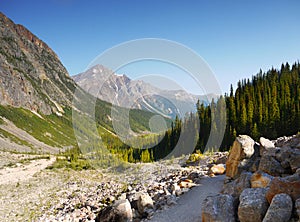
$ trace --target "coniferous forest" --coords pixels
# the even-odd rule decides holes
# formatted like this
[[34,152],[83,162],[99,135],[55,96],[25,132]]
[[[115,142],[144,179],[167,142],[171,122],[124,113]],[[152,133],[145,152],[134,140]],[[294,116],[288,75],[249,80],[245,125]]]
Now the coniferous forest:
[[[213,150],[225,151],[229,149],[237,135],[246,134],[257,140],[262,136],[267,138],[274,139],[282,136],[295,134],[300,131],[300,64],[296,63],[291,66],[287,63],[282,65],[280,71],[273,68],[265,72],[261,71],[250,79],[245,79],[238,81],[235,91],[231,85],[229,94],[226,94],[215,101],[214,100],[208,105],[199,102],[196,104],[196,112],[187,114],[182,120],[176,117],[171,126],[163,135],[149,135],[148,138],[137,138],[136,145],[143,144],[140,149],[135,149],[119,141],[115,138],[109,142],[111,152],[118,155],[122,160],[130,162],[150,162],[158,160],[171,155],[178,156],[182,154],[187,154],[191,152],[202,152]],[[211,133],[223,138],[220,147],[209,147],[208,140]],[[192,146],[193,150],[186,148]],[[151,148],[143,149],[143,147],[153,147]],[[224,104],[226,104],[226,116],[225,113],[225,108]],[[219,124],[223,119],[224,124]],[[224,132],[224,136],[217,133],[222,134]]]
[[[282,65],[280,71],[273,68],[265,72],[261,71],[250,79],[245,79],[238,82],[235,91],[232,85],[229,93],[222,96],[216,101],[213,100],[210,105],[196,103],[197,112],[189,114],[183,120],[176,118],[170,129],[165,134],[158,144],[149,150],[129,150],[129,158],[124,158],[132,162],[140,161],[144,162],[155,161],[168,155],[178,143],[180,134],[184,134],[185,141],[180,141],[179,146],[184,147],[187,143],[192,144],[193,140],[197,140],[194,151],[199,151],[204,152],[211,131],[220,132],[218,121],[212,121],[212,118],[222,118],[222,115],[217,116],[224,102],[226,103],[226,127],[223,140],[219,150],[224,151],[229,150],[236,136],[240,134],[246,134],[257,140],[262,136],[272,139],[282,136],[295,134],[300,131],[300,66],[299,62],[291,66],[287,63]],[[199,135],[193,135],[194,130],[191,129],[199,127]]]
[[[232,85],[229,94],[225,94],[227,122],[224,138],[220,149],[224,151],[229,149],[237,135],[242,134],[246,134],[257,140],[262,136],[273,139],[282,136],[295,134],[300,131],[300,64],[296,63],[291,66],[287,63],[282,65],[280,70],[272,69],[264,73],[261,71],[250,79],[239,80],[235,92]],[[211,109],[216,104],[212,104],[206,107],[197,103],[197,109],[201,124],[210,125]],[[200,130],[200,135],[197,149],[203,151],[203,147],[208,135]]]

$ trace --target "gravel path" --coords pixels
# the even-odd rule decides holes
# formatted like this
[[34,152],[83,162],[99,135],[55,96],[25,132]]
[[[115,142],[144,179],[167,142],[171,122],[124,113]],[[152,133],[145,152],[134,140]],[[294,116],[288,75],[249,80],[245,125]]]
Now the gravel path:
[[3,169],[0,170],[0,185],[5,184],[17,183],[18,182],[24,181],[30,178],[36,173],[44,169],[48,166],[54,163],[54,162],[56,158],[54,157],[49,158],[51,159],[43,159],[31,160],[29,164],[20,164],[16,167],[10,168],[12,167],[7,167]]
[[201,180],[201,184],[198,186],[193,188],[188,192],[181,196],[176,205],[173,206],[163,211],[156,213],[153,218],[148,221],[155,222],[171,222],[169,221],[176,222],[201,222],[201,208],[203,200],[208,196],[216,194],[220,192],[222,188],[225,176],[221,175],[223,176],[219,176],[211,178],[206,178]]

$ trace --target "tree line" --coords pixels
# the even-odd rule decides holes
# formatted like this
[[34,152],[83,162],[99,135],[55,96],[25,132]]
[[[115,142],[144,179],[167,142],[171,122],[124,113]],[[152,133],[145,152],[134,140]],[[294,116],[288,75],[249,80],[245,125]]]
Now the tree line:
[[[198,102],[196,105],[196,112],[187,114],[184,118],[180,119],[176,117],[171,126],[164,134],[154,136],[148,143],[146,139],[139,141],[143,144],[156,144],[152,148],[144,149],[133,149],[126,145],[122,145],[118,142],[111,146],[111,152],[119,155],[124,160],[130,162],[147,162],[156,161],[172,154],[176,156],[192,151],[187,147],[193,146],[193,151],[219,150],[224,151],[229,150],[236,136],[240,134],[246,134],[257,140],[262,136],[270,139],[274,139],[281,136],[295,134],[300,131],[300,65],[298,61],[291,66],[287,63],[282,65],[279,70],[272,68],[266,72],[261,71],[250,79],[245,79],[238,81],[236,89],[231,85],[229,93],[219,97],[216,101],[214,100],[208,105]],[[219,147],[214,147],[214,143],[210,143],[211,136],[215,136],[212,141],[222,138]]]

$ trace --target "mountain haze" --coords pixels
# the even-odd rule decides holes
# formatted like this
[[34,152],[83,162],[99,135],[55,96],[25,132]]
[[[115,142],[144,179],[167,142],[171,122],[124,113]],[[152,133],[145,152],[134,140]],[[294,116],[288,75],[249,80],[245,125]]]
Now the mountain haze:
[[188,93],[183,90],[162,90],[142,80],[132,80],[125,75],[119,75],[101,65],[97,65],[90,68],[86,71],[77,75],[72,76],[76,83],[82,87],[86,91],[102,100],[107,101],[116,105],[129,108],[135,108],[145,110],[163,115],[164,116],[173,118],[177,115],[182,117],[187,112],[194,112],[197,101],[199,99],[203,102],[208,103],[212,96],[205,97],[207,96],[199,96]]

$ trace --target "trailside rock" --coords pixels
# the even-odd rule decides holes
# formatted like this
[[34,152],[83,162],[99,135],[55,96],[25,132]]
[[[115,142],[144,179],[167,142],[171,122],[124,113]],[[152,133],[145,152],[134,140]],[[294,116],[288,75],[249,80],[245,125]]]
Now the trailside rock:
[[275,158],[272,153],[265,153],[261,158],[259,166],[259,170],[269,174],[269,175],[276,176],[280,176],[285,173],[285,170],[280,163]]
[[290,196],[286,194],[279,194],[275,195],[265,216],[263,220],[263,222],[274,222],[272,221],[281,222],[288,222],[292,214],[293,204],[292,200]]
[[209,196],[203,201],[202,206],[202,222],[236,222],[235,215],[234,199],[231,195],[223,194],[219,194],[215,196]]
[[[149,195],[148,193],[144,193],[140,195],[138,200],[137,203],[138,212],[142,215],[144,215],[146,213],[146,209],[152,209],[154,208],[153,201]],[[147,216],[146,214],[145,216]]]
[[209,174],[220,175],[224,174],[226,170],[226,165],[224,164],[216,164],[218,165],[213,165],[210,169]]
[[239,178],[229,183],[224,184],[223,188],[221,192],[221,193],[225,194],[229,194],[236,198],[238,198],[244,189],[252,187],[250,182],[252,175],[252,173],[248,172],[242,172]]
[[100,212],[95,221],[98,222],[112,222],[110,221],[119,222],[125,222],[132,221],[133,217],[132,216],[132,211],[131,206],[128,200],[127,199],[125,200],[119,200],[115,202],[112,206],[108,207],[101,211]]
[[239,199],[240,203],[238,209],[238,217],[240,221],[241,222],[257,222],[262,221],[267,211],[269,205],[265,197],[266,189],[262,188],[249,188],[244,190],[241,194]]
[[299,220],[300,218],[300,198],[295,201],[295,205],[296,211],[298,215]]
[[273,142],[268,139],[267,139],[263,137],[262,136],[259,140],[260,146],[260,155],[262,156],[264,152],[268,150],[269,149],[275,148],[275,146]]
[[258,171],[254,173],[251,178],[251,188],[264,188],[268,186],[274,177],[273,177],[270,175],[261,171]]
[[[241,135],[236,138],[236,139],[233,144],[232,150],[231,150],[227,161],[226,162],[226,176],[233,178],[235,178],[238,174],[238,167],[243,160],[245,159],[249,159],[254,153],[254,140],[250,137],[246,135]],[[245,165],[245,164],[246,163],[242,164]]]
[[286,180],[282,178],[277,177],[273,179],[270,184],[270,187],[266,194],[266,198],[270,204],[273,198],[276,194],[285,193],[292,197],[292,198],[294,201],[300,198],[300,181],[295,181],[291,182]]

